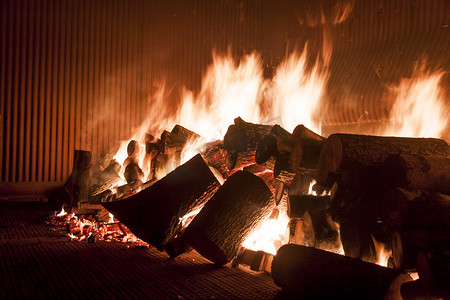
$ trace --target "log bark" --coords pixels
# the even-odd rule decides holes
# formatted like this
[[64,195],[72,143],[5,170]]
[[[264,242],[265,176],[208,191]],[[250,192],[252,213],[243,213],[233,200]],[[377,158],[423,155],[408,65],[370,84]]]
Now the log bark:
[[201,152],[201,154],[208,166],[212,167],[218,171],[224,179],[228,178],[229,174],[229,170],[226,166],[226,158],[227,152],[223,148],[223,141],[216,141],[211,143],[210,143],[205,146],[205,150]]
[[288,216],[291,218],[302,218],[306,211],[312,212],[319,211],[324,211],[329,208],[330,202],[330,196],[300,195],[294,196],[289,196],[289,201]]
[[187,214],[202,208],[219,187],[219,183],[199,154],[167,175],[163,178],[139,193],[123,200],[102,204],[107,210],[114,214],[115,217],[123,223],[139,238],[160,249],[170,240],[176,236],[182,228],[181,218]]
[[228,169],[230,170],[234,168],[241,168],[251,164],[255,163],[255,155],[258,143],[263,139],[263,137],[269,134],[272,127],[271,125],[265,125],[249,123],[244,121],[240,118],[236,118],[234,121],[235,125],[230,125],[224,137],[224,147],[229,153],[229,159],[227,165]]
[[449,156],[449,147],[445,140],[429,138],[413,138],[372,136],[349,134],[333,134],[324,142],[317,167],[317,174],[316,179],[318,183],[325,186],[329,186],[333,183],[329,179],[330,174],[338,172],[345,168],[351,168],[355,169],[367,167],[380,167],[390,155],[406,154],[423,155],[434,155]]
[[301,138],[313,139],[321,141],[324,141],[325,139],[324,137],[320,135],[309,129],[303,125],[298,125],[294,130],[292,134],[296,139],[303,139]]
[[69,212],[74,207],[81,201],[88,201],[89,181],[89,173],[91,166],[91,151],[75,150],[74,153],[74,158],[72,172],[62,188],[61,194],[59,193],[56,201],[60,207],[64,203],[68,205]]
[[450,158],[442,156],[435,156],[413,155],[401,154],[387,158],[382,168],[382,178],[387,186],[396,187],[401,187],[411,189],[416,189],[440,192],[444,194],[450,194]]
[[390,284],[400,273],[400,271],[386,268],[373,264],[317,249],[292,244],[288,244],[280,248],[273,260],[272,269],[272,276],[275,283],[283,289],[283,293],[288,297],[306,299],[382,299]]
[[396,229],[401,228],[425,228],[450,229],[450,196],[434,192],[429,192],[417,190],[409,190],[401,188],[395,188],[386,192],[382,200],[382,218],[384,223]]
[[256,176],[250,173],[242,171],[238,171],[229,178],[205,206],[186,229],[185,235],[190,245],[202,255],[206,258],[218,265],[223,265],[230,261],[237,255],[238,251],[242,244],[251,232],[272,210],[274,206],[274,200],[270,191],[264,182]]

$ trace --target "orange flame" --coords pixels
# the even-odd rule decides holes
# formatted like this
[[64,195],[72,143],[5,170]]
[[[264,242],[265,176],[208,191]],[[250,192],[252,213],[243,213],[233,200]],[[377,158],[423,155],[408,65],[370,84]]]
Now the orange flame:
[[392,121],[390,125],[384,132],[385,135],[395,135],[417,137],[442,137],[445,129],[448,123],[448,112],[445,107],[445,100],[444,93],[440,85],[444,72],[437,72],[431,73],[420,70],[414,74],[411,78],[402,79],[398,86],[390,88],[397,97],[391,110],[391,117]]
[[392,251],[391,250],[386,248],[386,245],[376,240],[374,236],[372,235],[371,235],[374,245],[376,253],[376,264],[380,265],[381,266],[387,267],[389,259],[392,255]]

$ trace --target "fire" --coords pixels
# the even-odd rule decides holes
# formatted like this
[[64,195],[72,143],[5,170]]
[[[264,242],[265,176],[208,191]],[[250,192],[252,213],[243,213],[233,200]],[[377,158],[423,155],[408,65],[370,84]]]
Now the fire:
[[374,245],[376,252],[376,264],[386,267],[388,266],[388,261],[392,254],[391,250],[386,248],[386,245],[376,240],[374,236],[372,235],[371,235]]
[[248,249],[255,250],[255,251],[260,250],[275,255],[278,249],[283,245],[288,243],[288,224],[290,220],[287,214],[287,209],[279,208],[275,208],[271,215],[267,216],[265,220],[253,231],[245,241],[242,246]]
[[55,216],[60,217],[67,215],[67,212],[65,212],[64,207],[64,205],[62,205],[62,209],[61,209],[60,213],[59,213]]
[[432,73],[419,70],[410,78],[406,78],[401,80],[398,86],[390,88],[396,96],[395,101],[391,110],[391,116],[392,122],[388,128],[384,131],[384,135],[395,135],[415,137],[442,137],[448,122],[448,112],[445,107],[445,98],[441,83],[444,72],[438,71]]

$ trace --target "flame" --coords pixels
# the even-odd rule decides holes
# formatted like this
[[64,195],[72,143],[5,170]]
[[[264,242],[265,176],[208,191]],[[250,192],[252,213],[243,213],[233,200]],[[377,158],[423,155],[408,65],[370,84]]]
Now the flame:
[[273,212],[264,219],[258,226],[248,237],[244,242],[242,246],[255,251],[262,250],[262,251],[276,255],[277,250],[283,245],[288,243],[288,224],[290,220],[287,214],[287,210],[282,209],[278,209],[278,213],[276,217],[272,217]]
[[386,248],[386,245],[376,240],[374,236],[372,235],[371,235],[374,245],[376,253],[376,264],[381,265],[379,266],[387,267],[389,259],[392,255],[392,251],[391,250]]
[[328,77],[326,69],[322,67],[318,61],[309,72],[307,66],[307,50],[306,46],[302,53],[294,52],[284,61],[278,67],[270,89],[267,93],[270,93],[272,101],[271,114],[278,116],[281,120],[282,125],[286,130],[292,131],[300,122],[310,129],[321,134],[321,129],[318,123],[313,120],[314,117],[324,93],[326,84]]
[[61,212],[56,215],[57,217],[61,217],[67,215],[67,212],[65,212],[64,207],[64,205],[62,205],[62,207]]
[[196,209],[189,212],[179,219],[180,225],[181,223],[182,228],[186,228],[197,214],[200,212],[203,207],[204,206],[201,206]]
[[448,112],[445,107],[445,98],[441,83],[444,72],[438,71],[432,73],[419,70],[410,78],[405,78],[401,80],[398,86],[390,88],[397,97],[390,112],[392,123],[384,130],[383,134],[416,137],[442,137],[448,122]]

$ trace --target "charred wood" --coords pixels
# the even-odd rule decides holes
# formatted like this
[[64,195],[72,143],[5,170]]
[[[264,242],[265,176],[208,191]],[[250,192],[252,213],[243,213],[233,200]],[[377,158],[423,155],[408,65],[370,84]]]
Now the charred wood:
[[400,271],[386,268],[359,260],[317,249],[292,244],[288,244],[280,248],[273,260],[272,269],[272,276],[276,284],[282,288],[286,297],[310,299],[382,299],[390,284],[400,273]]
[[160,249],[178,234],[181,229],[181,219],[187,214],[197,210],[204,206],[219,187],[219,184],[199,154],[184,164],[180,166],[163,178],[144,190],[126,199],[108,203],[103,203],[103,206],[128,227],[139,238]]
[[185,234],[190,245],[206,258],[218,265],[223,265],[232,260],[237,254],[239,249],[251,230],[255,228],[272,210],[274,203],[272,194],[264,182],[256,176],[250,173],[242,171],[238,171],[230,177],[198,214],[186,229]]

